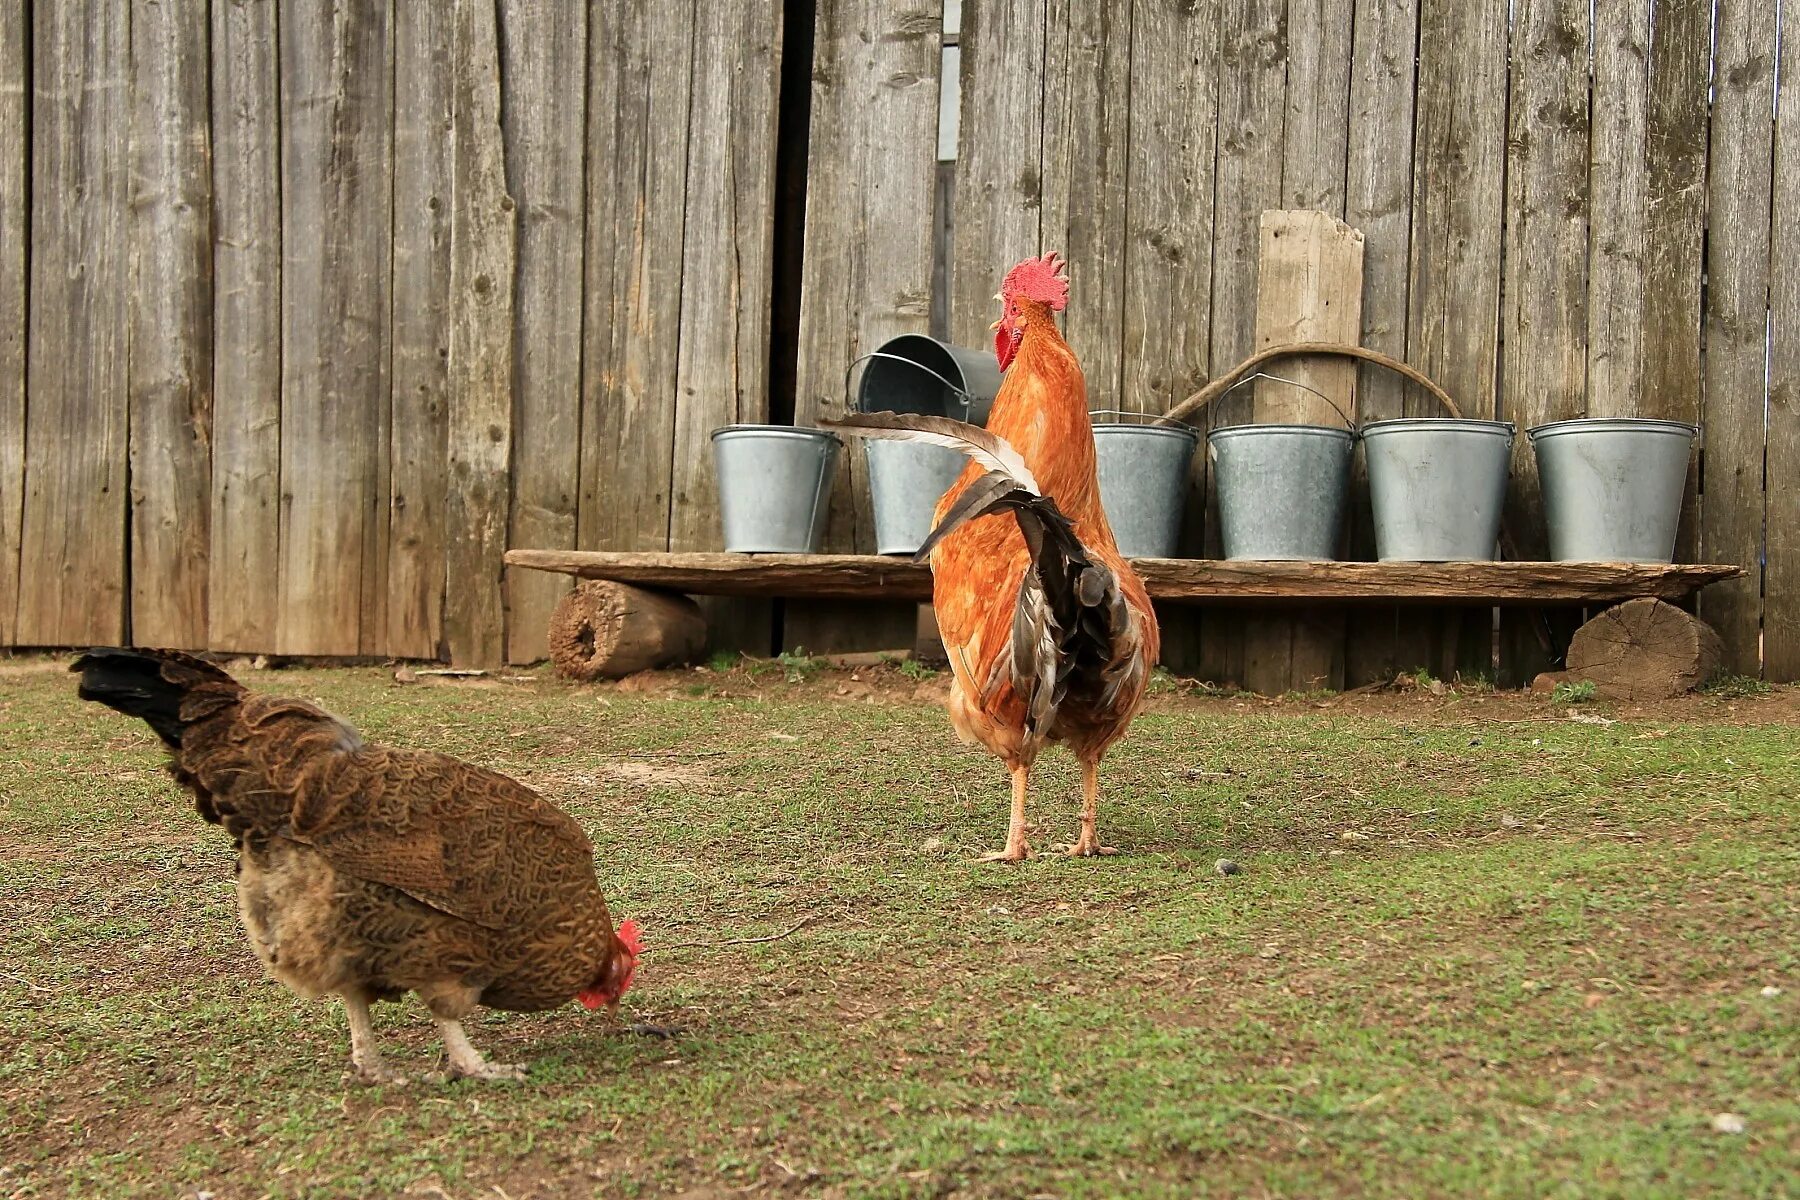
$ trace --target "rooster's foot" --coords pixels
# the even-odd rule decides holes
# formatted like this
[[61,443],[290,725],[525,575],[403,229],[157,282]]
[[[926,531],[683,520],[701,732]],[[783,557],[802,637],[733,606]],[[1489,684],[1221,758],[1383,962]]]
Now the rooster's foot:
[[1021,862],[1035,857],[1029,845],[1021,842],[1017,845],[1009,845],[1005,850],[980,855],[976,861],[983,862]]
[[1071,857],[1114,856],[1121,853],[1114,847],[1100,845],[1097,839],[1089,839],[1084,837],[1073,844],[1058,846],[1057,850]]

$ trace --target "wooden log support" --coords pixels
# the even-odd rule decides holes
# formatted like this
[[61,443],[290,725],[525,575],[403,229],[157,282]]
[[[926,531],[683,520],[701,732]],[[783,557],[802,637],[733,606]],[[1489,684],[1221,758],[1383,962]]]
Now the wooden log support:
[[[1647,596],[1679,601],[1711,583],[1738,577],[1742,569],[1734,565],[1571,562],[1465,562],[1461,563],[1248,561],[1139,558],[1132,562],[1155,600],[1222,605],[1279,602],[1448,602],[1478,604],[1601,604]],[[929,567],[905,559],[870,555],[814,555],[597,552],[517,549],[506,553],[508,565],[704,595],[799,596],[855,599],[928,600],[932,589]]]
[[550,658],[559,674],[581,681],[622,677],[643,670],[691,661],[704,647],[708,625],[697,604],[684,596],[607,581],[589,580],[564,596],[555,607],[549,621],[548,640]]
[[1584,624],[1574,635],[1566,658],[1567,670],[1540,675],[1534,686],[1573,680],[1591,681],[1602,696],[1631,701],[1666,699],[1682,695],[1708,682],[1719,671],[1723,658],[1723,642],[1708,624],[1675,606],[1653,598],[1639,598],[1609,609]]

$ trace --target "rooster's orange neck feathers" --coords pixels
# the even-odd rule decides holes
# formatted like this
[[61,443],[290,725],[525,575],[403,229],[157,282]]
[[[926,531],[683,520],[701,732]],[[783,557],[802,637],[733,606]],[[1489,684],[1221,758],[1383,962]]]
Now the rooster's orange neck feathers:
[[1100,515],[1093,437],[1084,378],[1076,357],[1062,337],[1049,304],[1026,297],[1012,297],[1024,329],[1016,356],[1006,371],[986,425],[1020,451],[1044,490],[1078,523]]

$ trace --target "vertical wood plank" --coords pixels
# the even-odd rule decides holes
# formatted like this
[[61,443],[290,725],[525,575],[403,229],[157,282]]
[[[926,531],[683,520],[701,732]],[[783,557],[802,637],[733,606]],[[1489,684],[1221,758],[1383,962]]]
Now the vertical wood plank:
[[1069,265],[1071,300],[1063,319],[1063,333],[1082,365],[1091,409],[1127,409],[1121,389],[1125,249],[1128,207],[1131,4],[1052,0],[1047,4],[1043,100],[1041,246],[1062,252]]
[[[1282,135],[1286,98],[1287,42],[1284,5],[1278,0],[1250,0],[1223,6],[1219,26],[1219,97],[1214,236],[1212,251],[1212,317],[1209,357],[1215,371],[1225,371],[1252,353],[1255,347],[1256,277],[1261,212],[1280,206],[1284,160]],[[1205,615],[1197,666],[1202,677],[1216,682],[1242,682],[1245,662],[1245,622],[1242,614],[1222,611]],[[1252,395],[1242,388],[1209,406],[1207,429],[1249,422],[1252,416]],[[1210,557],[1223,553],[1217,535],[1216,494],[1209,497],[1207,547]],[[1217,493],[1209,475],[1209,490]]]
[[1774,7],[1752,0],[1721,0],[1716,10],[1714,85],[1708,182],[1710,225],[1706,264],[1704,464],[1702,470],[1701,553],[1709,561],[1740,564],[1747,576],[1710,587],[1701,597],[1701,614],[1723,638],[1727,670],[1759,675],[1764,507],[1764,417],[1773,147],[1771,118],[1775,72],[1776,28]]
[[1282,143],[1282,208],[1319,210],[1340,218],[1345,212],[1350,109],[1356,0],[1288,0],[1286,15],[1288,61]]
[[1647,153],[1650,22],[1650,0],[1597,0],[1594,17],[1592,130],[1590,146],[1590,236],[1586,342],[1587,416],[1637,416],[1643,383],[1645,282],[1649,260],[1649,157]]
[[210,549],[212,386],[212,299],[209,31],[206,4],[164,3],[137,6],[131,28],[133,187],[130,208],[130,413],[131,573],[130,638],[137,644],[202,650],[208,643],[208,562]]
[[454,133],[452,170],[448,398],[449,492],[445,508],[448,537],[445,558],[444,640],[453,663],[490,668],[503,662],[505,649],[502,586],[511,444],[511,399],[516,221],[514,200],[507,194],[500,115],[500,59],[495,6],[487,0],[455,0],[452,44]]
[[[895,336],[929,333],[937,175],[936,140],[940,95],[941,10],[934,2],[901,11],[879,0],[823,0],[817,11],[808,146],[805,235],[794,419],[803,426],[846,411],[845,371],[852,362]],[[821,652],[909,645],[916,622],[915,608],[797,601],[786,603],[782,633],[787,648]],[[827,551],[872,553],[874,538],[864,447],[852,439],[840,456],[825,544]]]
[[278,6],[276,0],[250,0],[246,3],[212,5],[213,271],[213,454],[208,636],[213,650],[248,652],[275,650],[280,597],[281,295],[281,156],[278,65]]
[[1771,350],[1767,440],[1766,553],[1766,588],[1763,636],[1764,674],[1770,680],[1784,682],[1800,679],[1800,485],[1800,365],[1800,247],[1791,233],[1800,229],[1800,24],[1785,24],[1780,33],[1772,228],[1790,235],[1773,238],[1771,264]]
[[[1365,234],[1362,344],[1403,359],[1407,356],[1406,333],[1417,43],[1419,31],[1418,0],[1357,0],[1351,64],[1349,136],[1345,208],[1345,221]],[[1404,648],[1398,639],[1401,613],[1396,606],[1358,606],[1346,615],[1345,684],[1349,687],[1393,679],[1407,660],[1424,661],[1423,647],[1411,639]],[[1366,363],[1357,376],[1358,408],[1363,422],[1404,416],[1405,387],[1393,373]],[[1359,453],[1353,482],[1350,550],[1352,557],[1373,559],[1375,550],[1364,462]]]
[[[1647,189],[1645,215],[1641,392],[1638,414],[1700,424],[1702,396],[1701,324],[1702,258],[1706,223],[1707,134],[1712,38],[1712,0],[1654,0],[1646,126]],[[1675,560],[1695,561],[1698,548],[1698,485],[1700,454],[1691,459]]]
[[450,348],[450,272],[454,142],[454,29],[449,5],[400,5],[395,14],[396,78],[409,81],[395,92],[393,185],[392,390],[389,491],[388,592],[384,652],[402,658],[437,658],[442,641],[446,575],[448,477],[448,360]]
[[[1135,0],[1132,7],[1130,147],[1124,278],[1121,409],[1164,413],[1203,384],[1210,373],[1211,258],[1218,103],[1217,0]],[[1163,659],[1175,671],[1199,671],[1204,617],[1197,608],[1179,605],[1163,612]],[[1192,461],[1182,532],[1182,554],[1200,557],[1206,548],[1206,458],[1203,444]]]
[[688,155],[665,148],[670,131],[689,129],[693,35],[693,4],[651,5],[645,0],[590,7],[587,213],[581,484],[577,539],[585,549],[667,550],[672,489],[674,415]]
[[[585,225],[585,120],[588,59],[586,6],[553,0],[504,0],[501,31],[506,89],[503,107],[509,189],[520,208],[515,322],[512,491],[509,542],[516,546],[575,548],[581,438],[581,323]],[[549,614],[571,583],[567,578],[543,571],[509,571],[506,578],[508,661],[529,662],[546,657]]]
[[33,213],[28,324],[26,473],[21,536],[21,570],[16,637],[21,644],[57,646],[118,642],[125,634],[128,416],[127,387],[129,301],[127,207],[130,165],[130,7],[97,0],[34,6],[31,180]]
[[[1408,360],[1446,389],[1469,417],[1495,416],[1502,231],[1504,227],[1508,28],[1505,4],[1468,4],[1460,0],[1420,0],[1420,16],[1406,344]],[[1398,612],[1397,647],[1403,654],[1400,670],[1424,651],[1424,666],[1439,678],[1492,670],[1492,612],[1409,608]],[[1430,396],[1408,395],[1404,415],[1440,415]]]
[[955,188],[955,237],[950,266],[950,339],[961,346],[991,345],[990,323],[1000,314],[994,297],[1007,270],[1026,256],[1040,253],[1044,105],[1040,87],[1020,81],[1040,81],[1044,67],[1046,0],[996,0],[990,5],[967,7],[961,18],[961,122]]
[[[1587,0],[1522,0],[1516,12],[1507,171],[1508,219],[1502,313],[1505,356],[1501,377],[1501,415],[1518,425],[1506,511],[1519,555],[1532,560],[1547,556],[1547,537],[1534,453],[1524,431],[1537,424],[1581,415],[1585,403],[1586,375],[1584,283],[1588,257],[1589,11]],[[1521,687],[1552,665],[1556,646],[1546,646],[1545,618],[1539,610],[1513,607],[1500,613],[1499,671],[1501,683]]]
[[[676,377],[670,548],[676,551],[711,550],[722,545],[718,486],[709,434],[723,424],[767,422],[775,175],[776,100],[779,93],[782,13],[779,0],[736,0],[732,3],[702,3],[696,7],[689,139],[679,317],[680,351]],[[769,605],[717,599],[706,602],[711,648],[761,650],[770,643]]]
[[341,0],[333,5],[287,7],[280,29],[283,248],[282,283],[282,456],[281,597],[277,650],[281,653],[339,655],[379,652],[386,625],[380,601],[385,594],[390,331],[393,45],[389,9],[375,0]]
[[[1257,349],[1301,341],[1357,342],[1361,329],[1364,235],[1327,213],[1314,210],[1268,210],[1260,217],[1256,329]],[[1345,615],[1341,607],[1251,615],[1246,626],[1244,684],[1252,690],[1270,695],[1292,689],[1343,688]],[[1258,423],[1315,425],[1342,428],[1356,417],[1354,390],[1357,368],[1351,361],[1315,358],[1289,359],[1280,367],[1281,376],[1322,393],[1338,407],[1302,388],[1269,380],[1257,381],[1253,398],[1254,418]]]
[[23,4],[0,5],[0,646],[14,645],[21,563],[19,558],[25,458],[26,273],[29,118],[26,90],[30,45]]

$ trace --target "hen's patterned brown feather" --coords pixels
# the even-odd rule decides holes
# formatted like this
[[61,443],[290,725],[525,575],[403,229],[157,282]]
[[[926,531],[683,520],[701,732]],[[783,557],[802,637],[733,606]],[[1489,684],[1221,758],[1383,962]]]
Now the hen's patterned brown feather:
[[350,726],[306,702],[250,694],[221,671],[172,655],[162,665],[163,678],[181,689],[179,745],[171,748],[170,774],[194,795],[202,816],[223,825],[239,847],[240,912],[256,949],[276,976],[308,996],[357,988],[375,997],[417,990],[440,1016],[461,1017],[474,1003],[523,1011],[557,1007],[591,984],[621,950],[595,876],[591,843],[572,819],[527,787],[506,776],[444,755],[365,744]]

